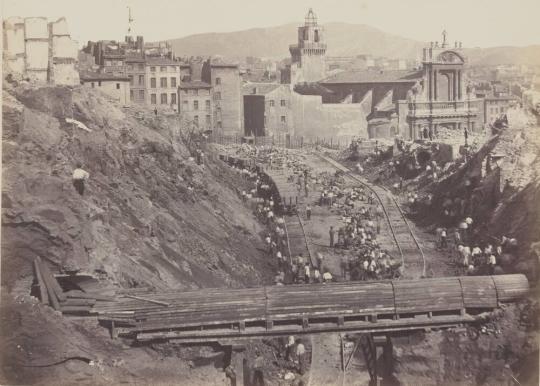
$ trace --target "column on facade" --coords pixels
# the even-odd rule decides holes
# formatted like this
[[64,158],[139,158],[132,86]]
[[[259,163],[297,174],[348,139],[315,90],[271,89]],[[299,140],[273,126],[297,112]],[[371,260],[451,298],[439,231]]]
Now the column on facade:
[[453,99],[454,101],[457,100],[458,90],[458,83],[457,70],[454,70],[453,73],[454,86],[453,93]]
[[449,74],[449,82],[451,79],[451,86],[449,90],[449,96],[448,100],[451,101],[455,100],[454,99],[455,85],[455,80],[454,71],[450,71]]
[[437,80],[437,70],[433,70],[434,82],[433,81],[434,87],[433,101],[438,99]]
[[461,70],[458,70],[458,99],[461,100],[462,98],[462,93],[461,76]]
[[433,71],[431,67],[428,72],[428,88],[429,86],[428,93],[428,99],[431,101],[433,98],[433,75],[432,73]]

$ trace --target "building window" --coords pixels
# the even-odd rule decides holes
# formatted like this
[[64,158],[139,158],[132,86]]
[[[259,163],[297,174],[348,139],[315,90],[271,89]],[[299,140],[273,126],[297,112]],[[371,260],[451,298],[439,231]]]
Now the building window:
[[144,85],[144,75],[139,75],[139,85]]
[[134,91],[132,90],[130,90],[130,101],[133,101],[134,99]]
[[216,76],[215,83],[216,85],[220,85],[221,83],[221,78],[217,77]]
[[167,87],[167,78],[165,77],[161,77],[160,80],[160,87],[165,88]]
[[144,70],[144,64],[140,63],[139,65],[138,63],[138,69],[140,70]]
[[98,86],[101,87],[102,83],[101,81],[98,81]]
[[282,116],[280,117],[281,123],[286,123],[286,116]]
[[286,105],[286,101],[282,99],[280,102],[280,105],[283,107],[287,106]]
[[185,100],[184,99],[183,104],[182,110],[184,111],[188,111],[189,107],[189,102]]
[[214,100],[221,100],[221,92],[215,92],[214,95]]
[[199,105],[197,100],[196,99],[193,103],[194,110],[198,110],[199,109]]
[[267,117],[265,114],[264,119],[264,125],[266,128],[267,124]]
[[205,102],[205,106],[206,110],[210,110],[211,106],[211,104],[210,100],[206,100]]
[[217,125],[218,128],[222,128],[222,123],[223,122],[219,121],[218,120]]
[[207,125],[210,125],[211,120],[211,116],[210,115],[206,115],[206,120],[205,120]]
[[270,100],[269,102],[269,106],[272,107],[273,107],[275,103],[274,100]]
[[171,104],[176,104],[176,93],[171,93]]
[[151,72],[155,72],[156,71],[156,67],[152,66],[151,65],[150,70]]
[[131,85],[135,84],[133,82],[133,77],[134,76],[130,75],[129,76],[130,85]]
[[198,125],[199,121],[199,119],[198,115],[195,115],[194,118],[194,123]]
[[156,78],[151,78],[151,88],[156,88]]
[[128,67],[128,71],[133,71],[133,65],[129,64],[131,65],[126,66]]
[[216,110],[216,114],[221,114],[221,107],[217,107]]
[[151,94],[151,104],[155,105],[157,103],[157,99],[156,94]]
[[139,99],[142,101],[144,101],[145,97],[145,91],[143,90],[139,90]]
[[120,83],[116,83],[116,89],[120,89]]
[[94,88],[95,88],[95,83],[93,82],[91,82],[91,87]]
[[160,68],[160,72],[166,72],[167,71],[167,67],[165,66],[161,66]]
[[171,83],[171,87],[176,87],[177,83],[177,81],[176,77],[171,77],[170,79]]
[[160,103],[163,104],[167,104],[167,95],[166,93],[162,93],[160,96]]

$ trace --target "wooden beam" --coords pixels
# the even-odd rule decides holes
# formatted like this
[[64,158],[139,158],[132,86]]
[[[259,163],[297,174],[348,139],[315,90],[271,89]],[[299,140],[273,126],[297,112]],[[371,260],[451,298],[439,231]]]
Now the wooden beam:
[[143,298],[137,296],[131,295],[123,295],[123,297],[129,298],[137,300],[144,301],[160,305],[168,307],[170,306],[170,303],[168,303],[156,300]]
[[39,262],[40,270],[43,275],[42,277],[46,285],[48,296],[49,302],[50,304],[55,310],[60,311],[60,306],[59,301],[56,295],[51,282],[51,277],[48,275],[46,273],[43,269],[43,264],[41,261]]
[[48,297],[46,285],[41,274],[38,257],[33,262],[35,274],[38,283],[40,294],[40,299],[43,304],[48,304],[49,302],[49,297]]

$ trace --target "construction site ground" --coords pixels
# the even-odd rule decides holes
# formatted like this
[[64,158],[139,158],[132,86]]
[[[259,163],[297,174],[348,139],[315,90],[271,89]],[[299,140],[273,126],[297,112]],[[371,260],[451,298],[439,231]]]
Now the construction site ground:
[[[243,178],[219,160],[209,145],[203,166],[194,162],[192,144],[175,116],[157,115],[141,106],[124,109],[95,90],[7,85],[3,92],[2,276],[0,326],[0,384],[87,385],[133,384],[138,385],[231,385],[222,368],[227,361],[223,348],[216,345],[183,346],[171,342],[136,346],[129,340],[111,339],[108,330],[91,317],[66,317],[32,296],[32,260],[39,255],[57,273],[69,267],[94,277],[105,287],[126,288],[150,286],[159,289],[192,289],[210,287],[244,287],[272,283],[277,264],[266,254],[262,240],[266,231],[240,197]],[[536,380],[538,357],[537,322],[523,319],[536,294],[526,303],[503,307],[476,340],[470,340],[467,330],[427,331],[393,337],[393,368],[386,384],[421,385],[506,385],[510,376],[518,377],[524,385]],[[292,363],[283,361],[280,340],[246,342],[244,355],[251,366],[256,348],[264,355],[266,383],[273,385],[309,384],[314,385],[368,385],[369,377],[358,350],[344,373],[341,358],[350,356],[355,336],[315,335],[305,346],[313,358],[307,373],[300,377]],[[322,252],[325,264],[337,280],[341,280],[341,261],[348,251],[328,248],[329,226],[342,224],[339,211],[316,205],[320,192],[312,185],[307,201],[313,208],[311,221],[306,221],[304,203],[299,207],[312,253]],[[427,258],[427,275],[436,277],[456,274],[449,252],[436,249],[433,227],[416,226],[410,222]],[[290,152],[311,167],[314,173],[336,169],[318,157],[313,147]],[[71,174],[78,161],[91,174],[84,197],[80,197],[71,186]],[[379,237],[383,245],[392,241],[384,224]],[[65,117],[75,119],[90,131],[66,123]]]

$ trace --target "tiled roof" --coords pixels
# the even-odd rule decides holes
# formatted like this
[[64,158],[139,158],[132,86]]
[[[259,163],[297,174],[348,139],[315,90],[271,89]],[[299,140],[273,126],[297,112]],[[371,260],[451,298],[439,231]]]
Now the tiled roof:
[[183,63],[169,59],[170,58],[160,57],[147,57],[146,60],[147,65],[174,65],[179,66],[183,64]]
[[84,81],[104,81],[108,80],[115,81],[129,81],[129,77],[126,76],[116,75],[109,73],[84,72],[80,72],[80,79]]
[[213,87],[209,84],[205,82],[197,80],[192,80],[194,81],[184,82],[186,81],[181,82],[179,87],[183,89],[196,89],[207,88],[211,88]]
[[320,81],[321,84],[339,84],[362,83],[385,83],[408,82],[414,82],[417,80],[422,78],[422,71],[399,70],[387,71],[350,70],[339,73]]
[[294,91],[299,94],[304,95],[312,95],[329,96],[335,94],[331,90],[318,83],[314,83],[302,82],[304,83],[299,83],[294,86]]
[[242,91],[243,95],[263,95],[267,94],[281,86],[281,84],[275,83],[254,83],[250,82],[242,85]]

